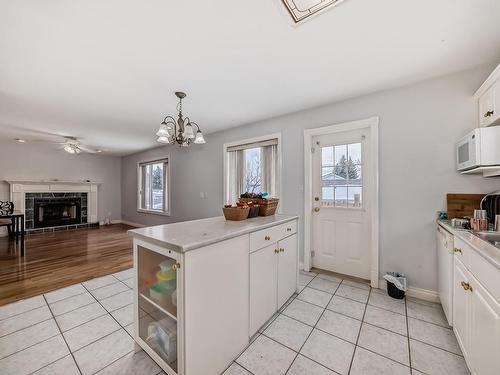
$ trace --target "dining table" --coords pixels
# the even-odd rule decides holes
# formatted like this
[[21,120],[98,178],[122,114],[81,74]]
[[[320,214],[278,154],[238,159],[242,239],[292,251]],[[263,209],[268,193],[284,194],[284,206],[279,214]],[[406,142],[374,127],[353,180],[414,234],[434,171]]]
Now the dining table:
[[23,212],[16,210],[10,211],[6,211],[0,210],[0,219],[11,219],[12,223],[12,229],[11,236],[15,239],[16,243],[20,243],[20,257],[24,256],[25,248],[25,216]]

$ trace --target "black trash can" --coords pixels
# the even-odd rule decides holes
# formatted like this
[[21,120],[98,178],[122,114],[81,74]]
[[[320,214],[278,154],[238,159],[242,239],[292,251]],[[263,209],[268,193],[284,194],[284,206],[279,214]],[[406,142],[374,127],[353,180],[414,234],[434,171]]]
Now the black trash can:
[[403,299],[405,296],[405,291],[399,290],[392,282],[386,281],[387,283],[387,291],[390,297],[397,299]]

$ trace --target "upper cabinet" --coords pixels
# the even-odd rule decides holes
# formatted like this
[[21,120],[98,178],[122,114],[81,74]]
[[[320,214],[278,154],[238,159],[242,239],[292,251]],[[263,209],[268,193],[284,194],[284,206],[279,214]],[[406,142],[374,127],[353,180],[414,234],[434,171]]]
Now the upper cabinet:
[[500,125],[500,64],[490,75],[478,90],[474,96],[478,101],[479,107],[479,123],[480,127],[485,127],[493,125]]

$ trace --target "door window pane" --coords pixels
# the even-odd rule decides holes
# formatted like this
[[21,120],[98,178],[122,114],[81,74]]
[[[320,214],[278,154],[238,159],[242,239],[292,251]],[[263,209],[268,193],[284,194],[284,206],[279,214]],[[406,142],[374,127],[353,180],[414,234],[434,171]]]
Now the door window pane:
[[362,177],[362,151],[361,142],[353,143],[332,146],[322,147],[321,174],[321,206],[350,207],[362,207],[362,192],[363,188]]

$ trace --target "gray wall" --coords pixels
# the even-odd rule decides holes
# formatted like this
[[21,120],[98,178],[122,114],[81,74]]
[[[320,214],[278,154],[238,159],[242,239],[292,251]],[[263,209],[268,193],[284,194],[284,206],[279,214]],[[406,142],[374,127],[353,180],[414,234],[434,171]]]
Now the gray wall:
[[4,181],[14,179],[25,180],[29,179],[33,180],[56,179],[70,181],[78,181],[85,179],[102,182],[98,195],[98,216],[100,221],[104,220],[110,212],[111,220],[121,220],[121,158],[112,156],[84,154],[76,155],[70,155],[62,150],[58,150],[55,146],[41,143],[29,144],[31,143],[22,144],[16,143],[11,140],[3,140],[0,144],[0,200],[9,200],[9,185]]
[[[480,193],[500,189],[500,179],[487,179],[477,176],[463,176],[455,171],[454,143],[477,124],[477,109],[472,95],[495,66],[491,65],[393,90],[373,94],[256,123],[208,135],[206,145],[186,150],[171,146],[163,147],[124,157],[122,164],[122,215],[124,220],[149,225],[221,215],[223,176],[223,143],[276,132],[283,132],[283,188],[282,204],[285,213],[303,215],[303,129],[324,126],[374,116],[380,116],[380,273],[391,270],[407,273],[411,286],[436,291],[435,212],[446,208],[446,192]],[[171,153],[172,217],[166,217],[136,213],[137,161],[161,156]],[[206,192],[209,199],[200,199],[200,192]]]

